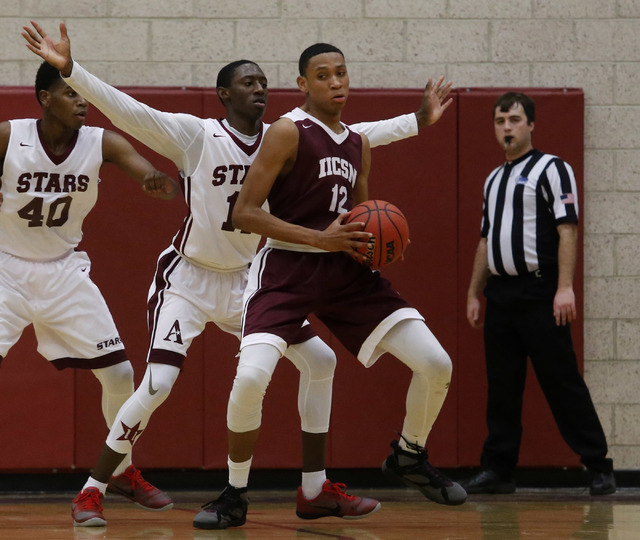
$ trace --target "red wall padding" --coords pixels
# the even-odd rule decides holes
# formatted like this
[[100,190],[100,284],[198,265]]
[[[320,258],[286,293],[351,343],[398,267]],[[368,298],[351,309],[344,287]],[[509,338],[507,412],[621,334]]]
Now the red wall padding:
[[[453,93],[455,102],[440,122],[412,139],[373,150],[369,197],[391,201],[404,211],[411,227],[411,243],[404,260],[383,271],[401,293],[419,309],[454,361],[454,374],[449,394],[427,444],[434,463],[442,467],[477,466],[485,432],[484,411],[486,393],[481,332],[470,329],[465,318],[466,289],[479,232],[484,178],[502,159],[492,132],[491,105],[502,89],[458,89]],[[34,335],[30,328],[3,361],[0,370],[0,436],[4,442],[0,460],[0,471],[92,468],[107,434],[100,408],[100,386],[91,373],[80,370],[58,372],[37,354]],[[160,201],[144,197],[136,183],[110,164],[103,167],[99,201],[85,223],[82,246],[92,258],[92,278],[101,289],[111,309],[135,369],[137,385],[144,373],[147,344],[145,300],[158,254],[169,245],[187,210],[182,200]],[[172,394],[156,413],[134,449],[134,461],[143,468],[226,468],[226,404],[236,367],[237,340],[211,325],[193,345]],[[366,370],[321,327],[321,334],[338,353],[327,466],[335,468],[378,467],[388,452],[388,443],[401,428],[410,370],[388,354]],[[297,371],[284,359],[278,367],[264,402],[263,426],[253,462],[257,468],[297,468],[301,466],[299,427],[296,397]],[[574,166],[581,190],[583,171],[583,93],[574,89],[527,89],[539,107],[533,142],[543,150],[561,155]],[[579,463],[560,438],[542,394],[531,376],[527,388],[521,465],[534,466],[573,466]],[[381,119],[418,109],[422,90],[353,90],[343,119],[347,122]],[[220,118],[225,112],[212,90],[165,88],[127,88],[138,99],[163,110]],[[39,116],[39,109],[31,88],[0,88],[1,119]],[[271,90],[267,122],[302,102],[301,94],[295,90]],[[158,168],[177,176],[174,164],[132,141]],[[89,124],[113,128],[96,109],[91,109]],[[577,352],[582,359],[582,320],[573,326]],[[575,287],[582,302],[582,267],[580,263]]]

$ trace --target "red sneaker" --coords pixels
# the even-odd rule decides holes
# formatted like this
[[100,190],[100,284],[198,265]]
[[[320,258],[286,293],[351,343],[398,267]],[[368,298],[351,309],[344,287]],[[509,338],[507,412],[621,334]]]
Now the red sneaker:
[[171,498],[164,492],[152,485],[143,478],[139,470],[135,466],[130,465],[123,474],[111,477],[108,484],[107,491],[113,493],[119,494],[128,498],[138,505],[146,509],[158,511],[171,509],[173,505]]
[[341,483],[332,483],[327,479],[324,484],[321,493],[314,499],[308,500],[304,497],[301,486],[298,490],[296,515],[302,519],[315,519],[325,517],[338,517],[346,519],[358,519],[366,517],[380,509],[381,505],[377,500],[369,498],[363,498],[346,494],[346,485]]
[[96,527],[105,526],[107,523],[104,517],[102,503],[104,496],[99,489],[93,487],[89,487],[80,492],[72,502],[72,509],[71,513],[74,521],[74,526],[83,527]]

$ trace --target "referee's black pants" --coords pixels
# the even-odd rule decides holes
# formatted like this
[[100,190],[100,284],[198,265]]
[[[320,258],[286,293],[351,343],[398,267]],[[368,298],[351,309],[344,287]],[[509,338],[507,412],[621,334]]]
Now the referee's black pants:
[[498,278],[487,290],[487,302],[484,327],[486,366],[488,381],[487,425],[488,431],[481,458],[482,467],[509,477],[518,462],[522,431],[521,417],[528,356],[561,434],[572,450],[579,455],[582,463],[591,471],[608,473],[612,471],[612,460],[607,458],[607,442],[588,389],[579,371],[573,347],[569,325],[557,327],[553,313],[553,296],[544,298],[531,297],[527,282],[506,279],[505,290],[494,290],[502,284]]

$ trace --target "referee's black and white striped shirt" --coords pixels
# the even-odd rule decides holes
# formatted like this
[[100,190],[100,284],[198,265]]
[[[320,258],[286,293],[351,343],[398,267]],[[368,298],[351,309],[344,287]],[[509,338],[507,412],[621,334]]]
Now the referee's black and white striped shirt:
[[555,156],[533,149],[522,157],[496,168],[486,179],[484,189],[484,204],[481,236],[487,238],[489,268],[492,274],[507,276],[525,275],[546,268],[557,269],[559,235],[556,227],[562,223],[578,223],[578,199],[574,172],[570,165]]

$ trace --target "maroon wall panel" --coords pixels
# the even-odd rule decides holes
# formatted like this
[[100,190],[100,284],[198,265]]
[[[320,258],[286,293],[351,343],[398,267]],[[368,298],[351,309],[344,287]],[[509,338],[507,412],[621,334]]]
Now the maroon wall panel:
[[21,338],[2,362],[0,369],[0,438],[1,443],[0,462],[0,471],[25,470],[37,470],[66,467],[73,463],[74,453],[74,374],[72,370],[58,371],[36,352],[36,343],[33,329],[30,325],[25,330]]
[[[459,324],[458,342],[459,346],[459,405],[462,416],[459,423],[458,441],[461,465],[478,465],[482,444],[486,435],[485,411],[486,401],[486,378],[484,364],[482,332],[471,328],[466,320],[466,294],[476,247],[479,240],[482,208],[482,191],[485,177],[505,159],[495,140],[492,121],[492,108],[496,98],[507,89],[460,89],[458,96],[459,137],[458,141],[459,275],[459,304],[458,308]],[[579,194],[583,194],[583,92],[576,89],[525,89],[536,100],[536,120],[533,138],[534,146],[545,152],[553,153],[568,161],[575,170]],[[520,466],[544,466],[577,465],[578,459],[569,449],[560,436],[532,369],[529,369],[523,416],[524,433],[520,459]],[[578,302],[578,320],[573,325],[573,333],[578,359],[582,364],[583,350],[582,290],[582,250],[580,250],[575,286]],[[580,225],[580,247],[582,244],[582,225]]]

